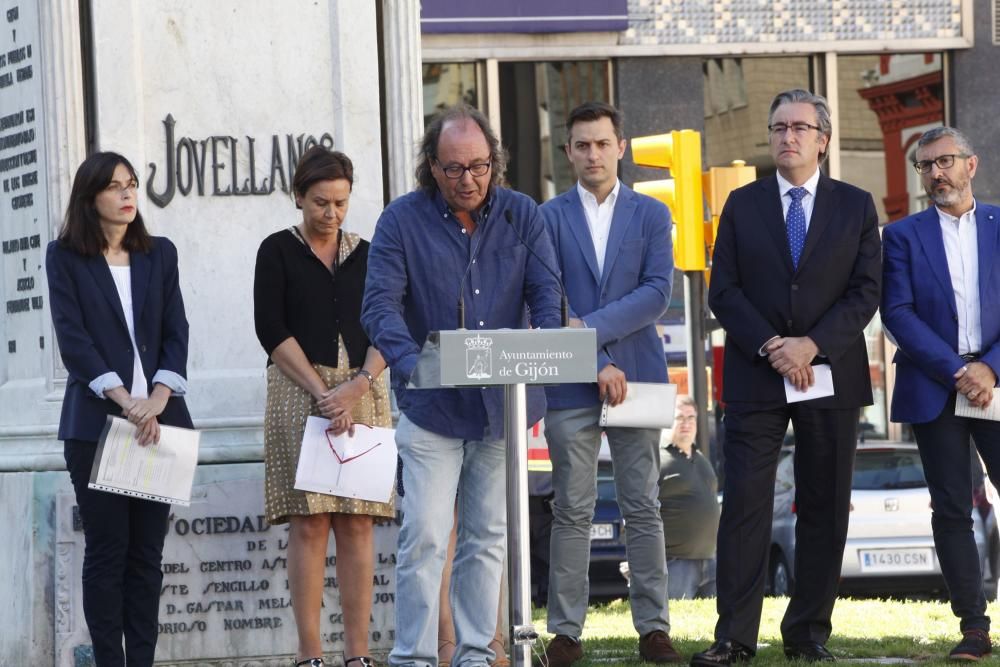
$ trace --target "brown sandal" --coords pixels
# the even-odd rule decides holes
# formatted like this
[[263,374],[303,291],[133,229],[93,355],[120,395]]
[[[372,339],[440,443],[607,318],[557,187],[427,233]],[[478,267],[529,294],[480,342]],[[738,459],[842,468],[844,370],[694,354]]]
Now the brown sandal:
[[447,639],[438,639],[438,654],[439,658],[438,663],[438,667],[450,667],[451,663],[451,659],[443,660],[440,657],[442,649],[444,649],[451,645],[453,653],[457,646],[454,641]]
[[510,667],[511,663],[509,658],[505,652],[505,647],[502,639],[495,638],[490,642],[489,646],[497,644],[501,650],[495,651],[496,659],[488,663],[493,667]]

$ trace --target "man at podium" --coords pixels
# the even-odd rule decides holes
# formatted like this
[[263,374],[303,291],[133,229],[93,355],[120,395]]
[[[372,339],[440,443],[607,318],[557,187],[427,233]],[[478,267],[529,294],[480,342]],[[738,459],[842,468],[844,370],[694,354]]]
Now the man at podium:
[[[395,436],[403,467],[403,516],[397,555],[396,634],[389,665],[436,665],[439,590],[456,500],[458,536],[450,592],[457,643],[452,665],[485,665],[495,656],[489,647],[495,631],[506,530],[504,411],[503,388],[407,389],[425,339],[433,331],[468,328],[472,341],[480,329],[527,328],[529,308],[532,326],[554,328],[560,326],[560,285],[542,262],[554,267],[555,256],[537,207],[529,197],[500,186],[507,158],[486,118],[476,109],[462,105],[444,110],[429,125],[421,143],[417,171],[418,189],[393,201],[380,216],[370,248],[362,325],[388,364],[401,415]],[[545,414],[544,396],[538,388],[528,388],[526,429]]]

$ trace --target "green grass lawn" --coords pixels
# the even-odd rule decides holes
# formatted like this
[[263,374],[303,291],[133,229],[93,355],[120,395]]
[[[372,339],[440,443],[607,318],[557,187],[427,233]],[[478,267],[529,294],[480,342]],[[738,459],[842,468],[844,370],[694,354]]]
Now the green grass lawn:
[[[947,664],[946,655],[960,638],[957,621],[946,602],[896,601],[842,599],[837,602],[833,618],[833,635],[827,646],[840,661],[867,662],[889,657],[892,662],[917,661],[923,665]],[[636,666],[645,664],[638,659],[637,636],[632,625],[628,601],[621,601],[590,607],[584,635],[585,660],[577,664],[583,667],[594,665]],[[712,644],[716,616],[714,599],[670,602],[671,634],[675,647],[686,658]],[[787,604],[787,598],[765,598],[757,656],[753,666],[786,665],[779,628],[781,617]],[[540,632],[545,630],[545,609],[534,612],[534,625]],[[1000,607],[992,603],[987,613],[997,618]],[[543,632],[543,637],[547,642],[551,636]],[[1000,638],[994,633],[994,644]]]

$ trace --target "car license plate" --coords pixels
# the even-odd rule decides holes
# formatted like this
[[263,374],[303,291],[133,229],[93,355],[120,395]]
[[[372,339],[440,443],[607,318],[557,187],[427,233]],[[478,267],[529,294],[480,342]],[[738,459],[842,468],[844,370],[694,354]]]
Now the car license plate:
[[859,551],[860,567],[862,572],[900,572],[933,571],[933,548],[914,548],[912,549],[887,549],[865,550]]
[[609,540],[614,539],[614,524],[603,523],[601,524],[592,524],[590,532],[590,540]]

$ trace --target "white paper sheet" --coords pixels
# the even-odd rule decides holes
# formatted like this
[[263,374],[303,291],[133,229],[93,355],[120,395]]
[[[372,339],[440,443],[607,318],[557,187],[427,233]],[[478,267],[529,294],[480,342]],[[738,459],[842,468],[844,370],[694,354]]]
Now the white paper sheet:
[[985,408],[974,407],[963,393],[956,396],[955,416],[974,418],[995,421],[1000,421],[1000,396],[995,392],[994,397],[990,405]]
[[301,490],[384,503],[389,501],[395,479],[397,452],[395,442],[394,429],[368,426],[361,424],[355,424],[355,436],[349,437],[346,433],[336,437],[326,432],[331,422],[324,418],[310,416],[307,420],[298,463],[294,488]]
[[140,446],[136,438],[137,427],[124,419],[110,416],[99,441],[88,488],[162,502],[189,506],[200,441],[200,431],[160,425],[160,443]]
[[827,364],[820,364],[812,366],[815,383],[804,392],[800,391],[786,378],[784,379],[786,399],[787,403],[801,402],[834,395],[834,391],[831,367]]
[[606,427],[645,428],[672,428],[677,391],[677,385],[664,383],[651,383],[629,382],[625,400],[616,406],[611,406],[607,401],[603,403],[599,424]]

